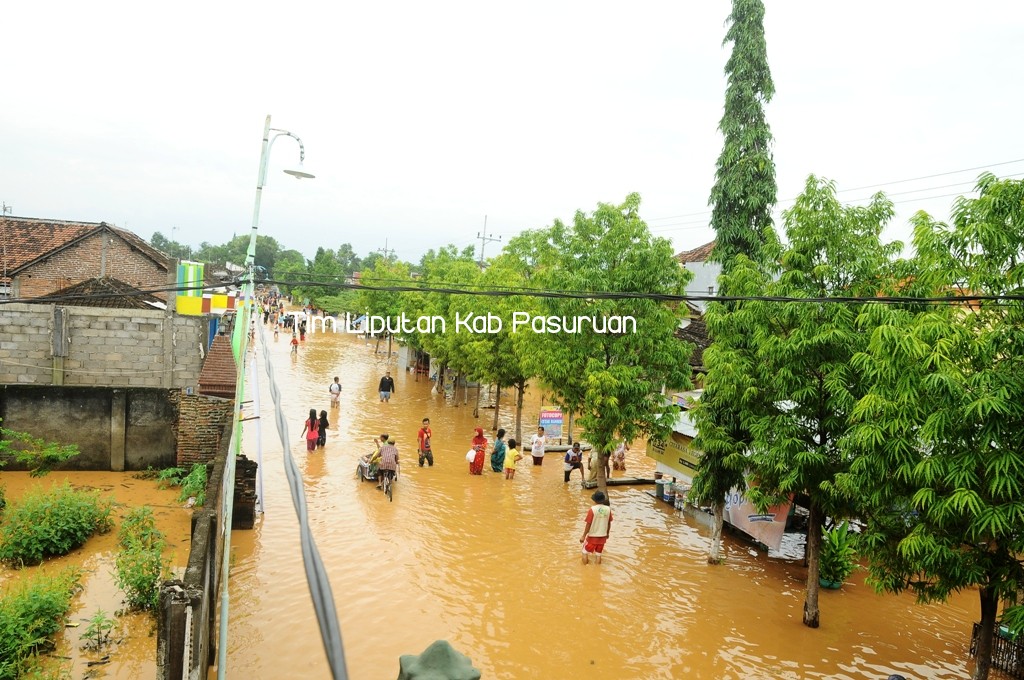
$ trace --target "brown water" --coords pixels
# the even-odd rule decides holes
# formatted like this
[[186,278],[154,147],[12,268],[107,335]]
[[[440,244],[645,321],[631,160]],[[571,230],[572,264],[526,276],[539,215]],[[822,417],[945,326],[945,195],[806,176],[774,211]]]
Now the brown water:
[[[54,678],[60,669],[71,672],[71,678],[155,678],[155,620],[150,614],[128,613],[116,617],[116,626],[111,636],[116,642],[98,653],[83,651],[81,637],[88,625],[88,621],[100,607],[111,619],[123,605],[123,593],[117,588],[114,577],[117,549],[117,529],[123,516],[133,507],[148,505],[153,509],[158,528],[168,538],[165,553],[176,576],[182,574],[188,557],[191,512],[177,502],[178,489],[159,489],[155,481],[134,479],[129,473],[92,472],[54,472],[41,479],[34,479],[22,472],[2,472],[0,482],[5,485],[9,503],[37,484],[45,488],[68,481],[76,488],[96,489],[105,497],[113,497],[117,505],[115,511],[116,524],[112,532],[90,538],[85,545],[69,554],[23,570],[0,567],[0,587],[40,571],[47,573],[72,565],[82,568],[82,591],[74,598],[67,628],[59,637],[48,667]],[[104,656],[110,656],[107,663],[91,667],[86,664]]]
[[[898,672],[910,678],[962,678],[967,674],[970,625],[977,613],[975,593],[957,595],[947,605],[917,606],[911,598],[874,594],[857,574],[842,590],[821,593],[822,625],[816,631],[801,625],[805,571],[799,564],[775,561],[727,537],[727,564],[715,568],[705,564],[707,533],[697,522],[644,493],[649,487],[613,487],[614,524],[603,565],[580,565],[578,541],[590,499],[575,480],[564,485],[559,455],[549,455],[541,468],[522,461],[514,481],[486,470],[484,476],[469,476],[464,456],[476,425],[489,429],[493,410],[473,418],[474,392],[468,406],[452,406],[431,391],[431,382],[392,367],[397,391],[390,404],[379,403],[375,385],[389,364],[360,338],[338,334],[312,334],[295,358],[290,355],[285,334],[270,347],[290,426],[291,447],[304,476],[312,528],[332,583],[351,678],[361,680],[397,677],[399,655],[419,653],[437,638],[448,639],[490,678],[716,678],[825,678],[874,680]],[[253,531],[234,531],[228,671],[233,678],[330,677],[301,562],[297,524],[287,488],[259,347],[266,512]],[[392,502],[354,474],[358,456],[370,450],[372,437],[384,431],[396,436],[404,465]],[[331,421],[326,449],[307,454],[299,433],[309,408],[329,409]],[[436,465],[432,469],[415,466],[415,436],[423,416],[431,417]],[[630,455],[628,475],[652,474],[653,465],[636,445]],[[336,374],[344,387],[342,405],[331,412],[327,389]],[[539,397],[529,394],[524,435],[536,424]],[[246,427],[245,452],[255,456],[255,427]],[[511,431],[510,410],[500,420]],[[512,390],[502,400],[511,407]]]

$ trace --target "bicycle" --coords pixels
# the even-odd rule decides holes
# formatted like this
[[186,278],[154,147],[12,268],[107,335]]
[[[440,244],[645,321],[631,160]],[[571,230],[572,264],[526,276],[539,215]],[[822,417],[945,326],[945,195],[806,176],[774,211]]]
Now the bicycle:
[[386,474],[387,471],[382,470],[378,473],[382,475],[382,487],[384,494],[388,497],[389,502],[393,501],[393,484],[398,475],[398,470],[397,467],[393,474]]

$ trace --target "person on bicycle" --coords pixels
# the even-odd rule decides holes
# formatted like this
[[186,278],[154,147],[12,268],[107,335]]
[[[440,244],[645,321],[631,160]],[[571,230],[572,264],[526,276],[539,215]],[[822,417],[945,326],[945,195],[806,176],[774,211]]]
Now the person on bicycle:
[[395,445],[395,438],[389,437],[379,451],[380,458],[379,467],[379,473],[382,484],[379,486],[383,486],[383,482],[385,478],[393,482],[397,472],[399,461],[398,451]]

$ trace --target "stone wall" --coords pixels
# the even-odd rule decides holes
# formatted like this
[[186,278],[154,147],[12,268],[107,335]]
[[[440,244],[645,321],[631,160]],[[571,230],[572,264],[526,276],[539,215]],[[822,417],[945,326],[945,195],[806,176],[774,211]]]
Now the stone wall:
[[181,388],[196,387],[203,362],[209,322],[203,317],[174,315],[162,310],[127,310],[36,304],[13,303],[0,306],[0,383],[55,385]]
[[[167,285],[168,275],[166,264],[162,267],[119,236],[109,231],[100,231],[55,253],[44,260],[26,268],[14,278],[14,296],[28,298],[42,296],[89,279],[104,276],[115,278],[143,290],[162,288]],[[160,297],[166,297],[166,293],[154,293]]]

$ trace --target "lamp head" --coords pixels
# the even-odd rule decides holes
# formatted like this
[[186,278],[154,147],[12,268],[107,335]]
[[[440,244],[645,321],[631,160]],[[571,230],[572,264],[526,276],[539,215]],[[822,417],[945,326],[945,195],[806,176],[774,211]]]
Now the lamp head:
[[305,171],[301,162],[297,168],[289,169],[285,169],[284,172],[298,179],[311,179],[316,177],[312,174]]

